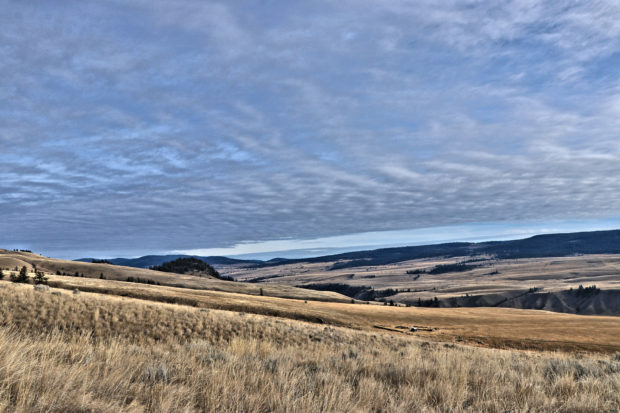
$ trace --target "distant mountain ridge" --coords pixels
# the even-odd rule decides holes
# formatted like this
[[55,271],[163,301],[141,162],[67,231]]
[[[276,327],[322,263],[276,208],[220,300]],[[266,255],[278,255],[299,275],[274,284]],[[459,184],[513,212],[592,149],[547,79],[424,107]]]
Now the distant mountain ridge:
[[[119,258],[107,260],[112,264],[144,268],[181,258],[199,258],[211,265],[220,265],[275,266],[296,263],[322,263],[335,262],[333,269],[354,267],[384,265],[421,258],[488,255],[503,259],[556,257],[591,254],[620,254],[620,230],[600,231],[538,235],[524,239],[505,241],[493,241],[476,243],[460,242],[428,245],[388,248],[351,252],[310,258],[296,259],[277,258],[268,261],[252,260],[245,260],[214,256],[205,257],[186,255],[151,255],[133,259]],[[93,258],[85,258],[76,261],[90,262]]]
[[487,255],[502,259],[557,257],[574,255],[597,254],[620,254],[620,230],[581,232],[574,233],[538,235],[524,239],[505,241],[494,241],[475,243],[461,242],[404,247],[386,248],[367,251],[359,251],[312,258],[281,260],[273,264],[268,262],[261,264],[265,266],[272,266],[296,263],[307,263],[336,262],[332,269],[346,268],[362,266],[376,266],[423,258]]

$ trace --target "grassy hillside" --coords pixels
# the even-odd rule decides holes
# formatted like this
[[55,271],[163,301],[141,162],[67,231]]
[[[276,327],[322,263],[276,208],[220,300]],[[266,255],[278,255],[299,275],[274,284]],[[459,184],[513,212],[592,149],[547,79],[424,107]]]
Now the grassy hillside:
[[[97,292],[115,296],[139,298],[144,300],[185,305],[199,308],[218,309],[273,316],[290,319],[308,321],[324,325],[340,326],[367,331],[387,331],[400,336],[416,336],[435,341],[468,343],[487,347],[550,350],[615,352],[620,350],[620,324],[616,317],[581,316],[540,311],[503,308],[435,308],[393,307],[374,304],[324,302],[230,293],[216,291],[184,289],[95,279],[50,276],[50,285],[65,287],[65,293],[76,288],[82,291]],[[415,333],[408,330],[412,325],[421,328]],[[14,285],[4,280],[0,285]]]
[[254,295],[268,295],[278,297],[285,297],[309,300],[322,300],[348,302],[349,298],[333,292],[321,292],[297,288],[290,286],[262,286],[241,282],[222,281],[213,277],[205,276],[200,277],[187,274],[176,274],[145,269],[105,264],[88,263],[48,258],[33,253],[8,251],[0,249],[0,268],[5,270],[7,274],[25,265],[31,273],[34,267],[50,275],[59,273],[71,275],[63,278],[68,282],[77,275],[84,279],[98,279],[102,277],[107,280],[125,281],[129,279],[154,282],[166,286],[172,286],[195,289],[202,289]]
[[599,412],[620,410],[620,356],[612,355],[533,353],[486,349],[429,342],[415,338],[379,332],[372,333],[254,315],[203,309],[88,293],[74,295],[62,290],[61,295],[34,291],[32,286],[0,283],[0,308],[0,406],[3,411],[36,412],[189,412],[198,411],[221,412],[285,412],[401,412],[405,411],[454,412],[554,411],[563,412]]

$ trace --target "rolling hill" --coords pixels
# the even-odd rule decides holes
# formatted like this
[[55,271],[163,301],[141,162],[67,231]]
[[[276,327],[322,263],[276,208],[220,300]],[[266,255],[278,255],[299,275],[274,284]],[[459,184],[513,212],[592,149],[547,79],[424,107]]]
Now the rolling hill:
[[90,263],[49,258],[34,253],[21,251],[11,251],[0,249],[0,268],[6,272],[17,272],[16,268],[26,266],[29,272],[34,272],[35,269],[62,280],[94,279],[104,281],[124,281],[126,285],[133,286],[140,284],[151,284],[200,290],[209,290],[252,295],[261,295],[309,300],[321,300],[345,302],[350,302],[349,298],[334,292],[322,292],[304,289],[286,285],[274,285],[266,286],[242,282],[224,281],[207,275],[201,276],[163,272],[154,270],[101,263]]
[[[291,311],[322,314],[341,319],[341,324],[351,323],[351,328],[312,323],[271,316],[228,311],[87,292],[76,294],[52,287],[51,291],[37,291],[31,286],[0,281],[0,340],[2,367],[0,374],[0,404],[6,412],[350,412],[492,412],[507,411],[616,412],[620,406],[618,345],[619,323],[612,317],[587,317],[544,312],[503,309],[423,309],[312,302],[255,296],[271,306],[291,305]],[[433,326],[414,333],[402,326]],[[99,282],[87,278],[65,277],[78,281]],[[125,284],[105,279],[102,283]]]

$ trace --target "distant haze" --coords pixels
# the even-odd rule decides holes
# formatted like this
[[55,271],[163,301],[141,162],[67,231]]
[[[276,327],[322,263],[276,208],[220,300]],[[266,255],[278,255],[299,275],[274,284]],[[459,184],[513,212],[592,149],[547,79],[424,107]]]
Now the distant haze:
[[48,255],[76,258],[87,256],[108,257],[197,251],[258,257],[321,255],[333,251],[447,241],[518,238],[536,233],[618,228],[620,203],[620,3],[555,1],[455,2],[388,0],[384,1],[240,2],[137,0],[32,2],[0,0],[0,107],[0,248],[29,248]]

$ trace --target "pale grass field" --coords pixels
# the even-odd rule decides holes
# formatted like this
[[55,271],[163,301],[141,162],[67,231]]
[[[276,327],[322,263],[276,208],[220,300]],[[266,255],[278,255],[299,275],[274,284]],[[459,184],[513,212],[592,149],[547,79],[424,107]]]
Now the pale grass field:
[[[379,327],[400,330],[400,335],[413,334],[399,327],[413,326],[429,328],[433,331],[419,331],[414,334],[429,340],[467,343],[496,348],[614,352],[620,352],[620,318],[608,316],[587,316],[543,311],[502,308],[439,308],[395,307],[372,304],[358,304],[325,302],[230,293],[216,291],[198,290],[75,277],[60,277],[50,276],[50,284],[70,289],[77,288],[81,290],[169,303],[174,303],[203,308],[220,309],[273,316],[377,332]],[[10,283],[0,281],[0,285]]]
[[620,408],[620,354],[577,354],[499,350],[429,342],[411,337],[366,332],[256,315],[205,309],[87,293],[75,295],[63,290],[60,295],[34,291],[32,286],[3,283],[0,289],[0,410],[10,412],[273,412],[617,412]]

